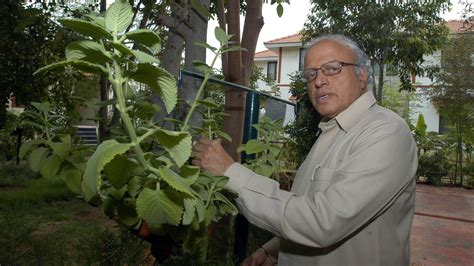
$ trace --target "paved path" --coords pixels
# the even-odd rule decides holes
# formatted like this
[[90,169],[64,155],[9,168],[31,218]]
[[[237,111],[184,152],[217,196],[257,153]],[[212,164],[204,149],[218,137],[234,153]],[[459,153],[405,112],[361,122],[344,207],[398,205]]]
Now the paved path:
[[428,266],[443,265],[463,265],[474,266],[474,190],[470,190],[461,188],[439,187],[435,187],[426,185],[417,185],[416,204],[415,215],[412,228],[411,243],[411,265],[424,265]]

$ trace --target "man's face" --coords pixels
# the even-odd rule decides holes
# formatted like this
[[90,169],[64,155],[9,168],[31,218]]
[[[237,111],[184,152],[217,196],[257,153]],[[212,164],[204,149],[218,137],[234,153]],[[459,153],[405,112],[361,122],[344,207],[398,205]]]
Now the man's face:
[[[366,91],[366,87],[367,75],[366,71],[361,69],[361,73],[358,77],[355,72],[354,66],[343,66],[340,73],[333,76],[327,76],[319,70],[316,78],[308,83],[308,93],[313,106],[321,115],[332,119],[344,110]],[[338,61],[355,64],[355,56],[351,49],[334,41],[326,40],[318,43],[309,49],[305,57],[305,68],[319,68],[324,64],[333,61]]]

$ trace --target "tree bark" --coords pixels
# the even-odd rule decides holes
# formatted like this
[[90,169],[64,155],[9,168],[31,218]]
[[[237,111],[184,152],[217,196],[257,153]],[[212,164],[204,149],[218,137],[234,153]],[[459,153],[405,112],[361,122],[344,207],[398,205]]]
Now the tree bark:
[[[225,12],[225,7],[224,0],[218,0],[217,3],[217,16],[220,29],[221,27],[226,33],[227,31],[226,25],[227,23]],[[228,60],[227,53],[225,53],[221,55],[222,69],[223,74],[226,78],[228,75]]]
[[[189,9],[189,24],[192,25],[192,34],[187,34],[185,42],[185,60],[184,69],[196,72],[198,71],[194,66],[193,61],[196,60],[206,62],[206,49],[203,47],[195,45],[196,42],[206,42],[207,34],[207,28],[208,22],[207,18],[194,9]],[[190,107],[187,103],[195,99],[202,80],[191,78],[184,78],[181,86],[179,89],[179,98],[185,101],[185,103],[181,104],[178,115],[179,120],[184,121],[187,115]],[[195,111],[192,115],[189,124],[191,126],[202,127],[202,115],[198,112]],[[199,0],[199,3],[209,10],[210,0]]]
[[[101,142],[107,139],[109,130],[108,123],[108,105],[104,105],[99,108],[99,141]],[[109,100],[108,94],[109,90],[108,81],[106,76],[105,75],[101,75],[100,80],[100,100],[101,102],[105,102]]]
[[[235,161],[240,161],[240,157],[237,151],[237,149],[242,142],[243,134],[243,129],[245,114],[245,109],[246,95],[243,91],[235,89],[227,88],[225,92],[225,103],[224,112],[229,115],[227,119],[224,120],[223,130],[232,137],[232,142],[224,141],[223,146]],[[241,51],[234,51],[227,54],[228,62],[227,68],[228,72],[225,78],[227,81],[241,85],[245,85],[242,73],[242,64]],[[233,43],[240,44],[240,12],[239,1],[231,0],[228,5],[228,34],[232,34],[233,36],[231,40]]]
[[378,103],[382,103],[381,102],[383,98],[383,94],[384,76],[384,63],[383,65],[380,61],[379,63],[379,71],[378,82],[377,87],[378,85],[378,89],[376,97]]
[[[105,106],[101,106],[98,113],[99,117],[99,127],[98,132],[99,138],[99,142],[101,142],[107,138],[108,126],[108,107],[106,104]],[[103,102],[107,101],[109,99],[108,94],[108,83],[107,78],[105,75],[101,75],[100,80],[100,101]],[[101,0],[100,3],[100,12],[102,13],[106,11],[106,0]]]
[[[240,18],[239,1],[235,0],[230,0],[228,4],[228,19],[227,23],[228,27],[228,34],[234,35],[231,41],[240,45],[248,51],[242,51],[230,52],[227,56],[228,60],[226,65],[228,72],[224,72],[226,80],[232,82],[249,87],[250,82],[251,68],[253,64],[254,55],[258,38],[260,31],[263,26],[262,7],[262,1],[248,1],[247,6],[242,42],[240,42]],[[236,161],[240,161],[239,155],[237,151],[238,146],[242,143],[245,112],[246,94],[239,90],[227,89],[225,95],[225,113],[231,115],[224,122],[224,131],[232,137],[232,142],[224,142],[223,145],[226,150]],[[222,20],[220,24],[222,28]],[[218,16],[219,19],[223,16]]]

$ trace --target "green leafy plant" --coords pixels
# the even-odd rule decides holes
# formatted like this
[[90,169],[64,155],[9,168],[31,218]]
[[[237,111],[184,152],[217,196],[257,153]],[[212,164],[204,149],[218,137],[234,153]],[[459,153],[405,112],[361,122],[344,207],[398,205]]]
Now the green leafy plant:
[[[130,114],[134,109],[134,102],[129,100],[131,93],[130,82],[135,81],[144,84],[151,90],[161,96],[168,114],[174,109],[177,103],[177,91],[176,82],[172,75],[157,65],[159,61],[153,56],[160,47],[161,40],[155,32],[144,29],[124,32],[132,21],[132,8],[126,1],[117,1],[108,8],[104,18],[91,16],[89,21],[74,19],[60,19],[59,23],[89,38],[74,42],[66,47],[66,60],[43,67],[38,72],[45,71],[64,66],[71,66],[83,71],[105,75],[113,87],[115,98],[115,106],[120,113],[125,135],[120,138],[107,140],[101,143],[87,163],[82,180],[82,194],[87,202],[94,204],[102,204],[103,211],[126,227],[137,229],[146,224],[152,233],[170,236],[188,252],[205,258],[206,248],[206,228],[212,220],[217,220],[228,214],[234,214],[238,211],[233,204],[223,193],[223,187],[229,178],[222,176],[211,176],[196,167],[186,164],[191,155],[192,141],[192,129],[188,124],[192,114],[204,101],[199,100],[207,81],[212,74],[212,68],[218,57],[224,52],[241,49],[230,45],[229,38],[221,28],[216,28],[215,33],[221,46],[216,48],[204,43],[197,43],[211,50],[215,55],[211,67],[200,61],[195,64],[204,72],[205,77],[196,95],[196,99],[190,102],[189,112],[177,131],[170,131],[162,128],[152,121],[141,123],[132,119]],[[152,150],[147,150],[142,147],[150,143],[150,138],[159,146]],[[132,45],[141,49],[132,49]]]
[[66,182],[69,189],[75,193],[81,194],[81,177],[86,165],[86,159],[91,153],[91,148],[79,145],[73,145],[71,135],[67,134],[57,134],[60,128],[54,123],[62,116],[50,113],[53,109],[49,102],[38,103],[32,102],[33,110],[26,110],[22,113],[23,123],[36,129],[37,132],[41,132],[43,137],[27,141],[20,146],[19,157],[24,159],[27,155],[28,164],[34,172],[39,172],[44,178],[51,179],[61,179]]
[[3,170],[5,167],[5,161],[11,160],[15,156],[16,150],[15,151],[17,139],[14,133],[17,129],[18,123],[18,118],[16,114],[12,112],[7,112],[6,116],[7,118],[5,122],[4,127],[0,129],[0,158]]
[[296,72],[289,75],[290,79],[290,91],[293,97],[297,98],[298,104],[298,114],[294,122],[293,122],[286,127],[286,132],[291,138],[295,140],[295,144],[294,147],[296,151],[296,158],[299,165],[303,162],[313,145],[317,139],[319,130],[318,125],[322,117],[320,115],[314,108],[309,98],[307,91],[306,81],[302,80]]
[[246,166],[258,174],[269,177],[271,177],[282,183],[290,181],[284,174],[294,171],[288,160],[284,157],[285,151],[293,141],[284,135],[283,119],[272,120],[268,117],[264,116],[260,118],[260,119],[258,124],[251,125],[258,131],[258,139],[254,139],[250,140],[239,148],[239,152],[243,151],[248,155],[254,155],[253,158],[248,158],[244,164]]

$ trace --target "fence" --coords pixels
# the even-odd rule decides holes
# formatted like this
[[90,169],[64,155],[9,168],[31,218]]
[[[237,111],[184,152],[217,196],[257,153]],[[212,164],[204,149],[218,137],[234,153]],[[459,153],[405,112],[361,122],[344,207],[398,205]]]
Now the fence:
[[[252,127],[252,125],[258,123],[260,112],[260,96],[262,96],[277,102],[292,106],[294,110],[294,114],[296,115],[297,109],[297,104],[266,93],[256,91],[244,86],[220,80],[211,78],[208,82],[222,85],[227,88],[247,91],[244,129],[243,144],[247,143],[251,139],[257,138],[257,133],[256,129]],[[234,252],[234,256],[237,260],[235,265],[238,265],[246,258],[249,224],[245,217],[241,215],[238,215],[235,222],[235,233]],[[180,86],[184,78],[193,78],[203,80],[204,76],[200,74],[185,70],[181,70],[178,79],[178,86]],[[244,154],[242,160],[243,162],[247,158]]]

